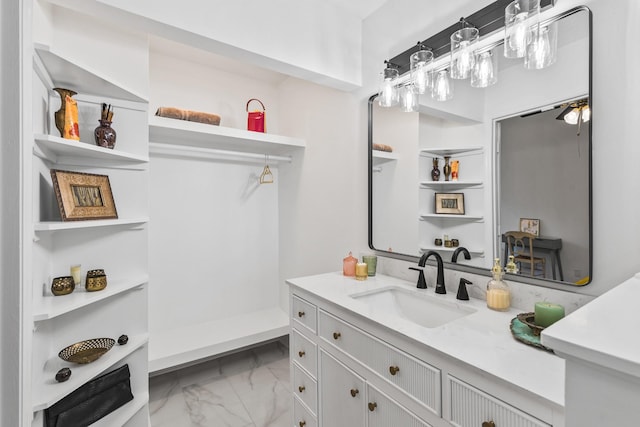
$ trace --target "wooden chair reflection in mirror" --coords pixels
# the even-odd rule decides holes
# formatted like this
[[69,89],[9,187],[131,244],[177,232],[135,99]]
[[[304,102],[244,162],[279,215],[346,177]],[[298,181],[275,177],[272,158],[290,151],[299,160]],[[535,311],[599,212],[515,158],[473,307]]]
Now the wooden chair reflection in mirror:
[[522,266],[527,264],[529,271],[529,275],[533,277],[539,275],[546,279],[546,259],[543,257],[535,257],[533,251],[535,235],[531,233],[518,231],[510,231],[505,233],[507,254],[514,256],[514,261],[518,266],[521,273],[523,272]]

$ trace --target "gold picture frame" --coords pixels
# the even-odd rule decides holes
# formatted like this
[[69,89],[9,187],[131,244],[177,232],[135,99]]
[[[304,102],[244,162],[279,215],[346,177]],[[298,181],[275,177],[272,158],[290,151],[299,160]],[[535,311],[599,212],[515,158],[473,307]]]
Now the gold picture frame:
[[70,221],[100,219],[117,219],[118,215],[112,193],[108,175],[103,175],[66,171],[53,169],[50,171],[61,216],[63,221]]
[[519,227],[521,232],[527,232],[532,234],[539,238],[540,234],[540,219],[524,218],[520,218],[520,225]]
[[435,214],[448,214],[463,215],[465,214],[464,199],[464,193],[435,193]]

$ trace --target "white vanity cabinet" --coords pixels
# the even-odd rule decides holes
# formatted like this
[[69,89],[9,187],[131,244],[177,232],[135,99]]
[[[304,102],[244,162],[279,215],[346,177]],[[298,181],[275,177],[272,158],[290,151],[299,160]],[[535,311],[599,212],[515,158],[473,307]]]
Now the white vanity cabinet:
[[[554,403],[555,395],[547,398],[526,389],[521,377],[515,377],[514,384],[487,373],[483,366],[504,360],[500,353],[515,351],[516,356],[523,350],[532,358],[529,362],[543,364],[550,360],[549,376],[539,374],[546,368],[531,374],[540,377],[530,379],[534,384],[555,378],[562,360],[537,349],[522,347],[508,333],[509,314],[488,313],[488,317],[507,323],[507,334],[504,341],[494,338],[503,331],[476,331],[476,338],[459,340],[467,333],[445,328],[438,341],[450,336],[468,356],[479,351],[477,367],[473,362],[473,356],[461,358],[459,353],[448,354],[429,340],[429,332],[407,335],[384,323],[390,319],[381,315],[381,323],[377,322],[377,311],[350,309],[346,299],[350,293],[359,293],[367,286],[336,275],[325,275],[344,283],[344,287],[323,286],[321,276],[290,280],[292,386],[294,397],[294,425],[300,427],[314,423],[323,427],[349,426],[454,427],[564,427],[563,408]],[[527,367],[517,360],[505,369],[526,371]],[[478,348],[478,340],[490,339],[491,344]],[[386,283],[374,284],[382,289],[389,288]],[[478,317],[478,322],[484,322],[487,317]]]

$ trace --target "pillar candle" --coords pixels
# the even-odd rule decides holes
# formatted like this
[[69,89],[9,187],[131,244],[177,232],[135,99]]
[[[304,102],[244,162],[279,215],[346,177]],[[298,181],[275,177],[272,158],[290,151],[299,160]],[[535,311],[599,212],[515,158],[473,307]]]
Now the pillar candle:
[[365,263],[357,263],[355,269],[355,275],[357,280],[365,280],[367,277],[368,273],[367,264]]
[[551,325],[559,320],[564,317],[565,314],[564,307],[560,305],[547,302],[536,302],[535,305],[535,316],[534,321],[537,326],[543,327],[547,327]]

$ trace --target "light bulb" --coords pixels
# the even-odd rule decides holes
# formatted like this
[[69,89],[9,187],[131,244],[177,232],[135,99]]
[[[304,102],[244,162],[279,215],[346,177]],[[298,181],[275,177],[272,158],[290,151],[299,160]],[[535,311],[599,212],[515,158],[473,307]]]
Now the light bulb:
[[396,87],[396,83],[398,75],[398,70],[391,68],[387,67],[383,72],[383,78],[380,86],[378,102],[380,106],[385,107],[391,107],[397,105],[399,101],[399,96],[398,91]]
[[436,101],[445,101],[451,99],[453,96],[453,84],[449,79],[447,70],[442,70],[438,72],[434,85],[432,96]]
[[471,74],[471,87],[484,88],[494,84],[497,82],[496,64],[494,62],[494,56],[491,51],[479,53],[477,56],[476,62]]
[[528,31],[527,24],[527,13],[523,12],[516,15],[514,19],[514,22],[507,37],[509,47],[514,53],[514,57],[523,57],[525,52],[525,48],[527,44],[527,35]]
[[402,110],[405,112],[413,112],[418,111],[419,100],[419,96],[416,90],[412,84],[404,86],[401,90],[401,94],[400,98]]
[[433,85],[431,71],[427,68],[432,61],[433,57],[433,52],[423,49],[422,49],[411,55],[410,59],[411,75],[411,79],[415,89],[419,94],[423,94]]
[[580,108],[574,108],[564,116],[564,121],[569,124],[574,125],[578,123]]

